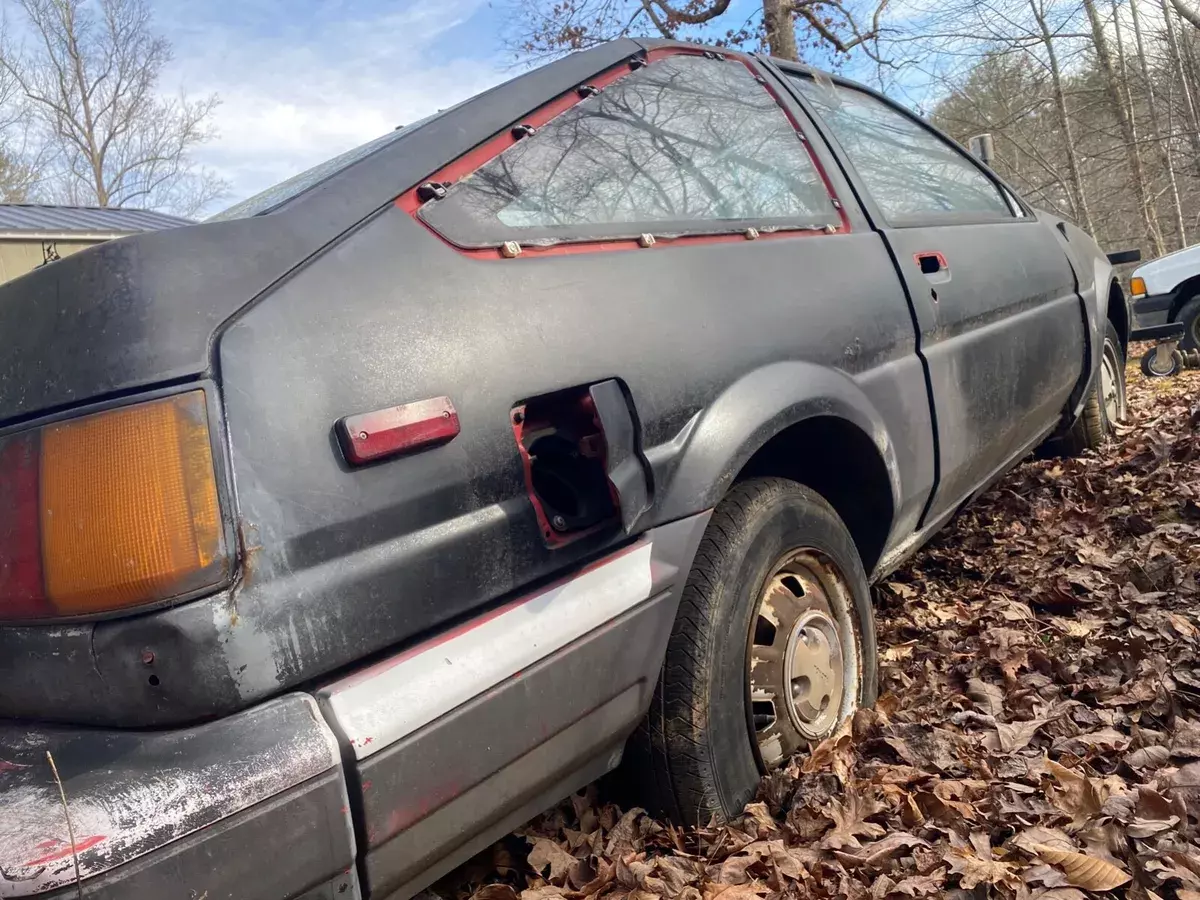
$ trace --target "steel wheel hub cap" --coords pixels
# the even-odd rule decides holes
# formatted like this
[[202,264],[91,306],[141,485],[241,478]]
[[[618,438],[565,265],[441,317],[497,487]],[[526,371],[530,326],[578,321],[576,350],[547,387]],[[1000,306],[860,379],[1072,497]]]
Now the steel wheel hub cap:
[[1118,421],[1121,413],[1119,396],[1117,375],[1114,368],[1115,364],[1106,348],[1102,363],[1101,382],[1102,399],[1109,421],[1113,423]]
[[796,550],[780,559],[765,582],[752,623],[747,656],[747,678],[751,712],[751,727],[763,766],[773,767],[808,744],[826,738],[853,711],[858,695],[859,668],[858,649],[850,612],[853,602],[849,588],[831,560],[814,550]]
[[806,736],[815,738],[831,730],[838,717],[843,685],[843,657],[836,625],[828,615],[818,610],[810,610],[800,616],[787,650],[788,710],[797,729]]

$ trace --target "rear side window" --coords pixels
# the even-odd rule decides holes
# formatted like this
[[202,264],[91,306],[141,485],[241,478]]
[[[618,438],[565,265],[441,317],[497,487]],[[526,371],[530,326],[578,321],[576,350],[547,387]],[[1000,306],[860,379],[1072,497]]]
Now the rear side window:
[[738,227],[821,226],[839,221],[829,194],[804,144],[781,107],[741,62],[680,54],[658,60],[623,77],[559,115],[453,186],[444,199],[428,202],[419,213],[424,220],[461,246],[491,246],[506,240],[545,242],[636,235],[728,231]]
[[862,179],[873,200],[888,221],[896,224],[953,216],[1013,218],[1013,212],[994,183],[960,151],[915,120],[865,92],[839,85],[820,84],[807,77],[791,76],[829,128]]

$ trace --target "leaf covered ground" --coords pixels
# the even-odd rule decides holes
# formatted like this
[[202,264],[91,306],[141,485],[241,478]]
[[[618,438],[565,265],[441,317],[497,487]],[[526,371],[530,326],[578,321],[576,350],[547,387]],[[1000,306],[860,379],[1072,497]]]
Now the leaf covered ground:
[[439,883],[437,893],[462,900],[778,900],[813,898],[1001,897],[1070,900],[1096,895],[1200,900],[1200,372],[1148,382],[1130,367],[1130,417],[1105,452],[1075,460],[1027,461],[954,522],[909,564],[877,587],[877,623],[882,654],[880,699],[874,710],[861,710],[842,732],[762,781],[757,801],[730,825],[682,829],[599,801],[594,787],[544,815]]

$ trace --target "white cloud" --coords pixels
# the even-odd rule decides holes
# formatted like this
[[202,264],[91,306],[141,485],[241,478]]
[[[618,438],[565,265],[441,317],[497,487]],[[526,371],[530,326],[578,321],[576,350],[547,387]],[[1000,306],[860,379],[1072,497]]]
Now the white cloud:
[[220,137],[195,151],[195,159],[231,182],[231,195],[217,205],[228,205],[341,152],[472,95],[506,78],[502,64],[493,56],[449,58],[428,48],[439,36],[467,19],[480,0],[417,0],[415,7],[399,10],[364,9],[364,3],[322,2],[306,16],[303,3],[284,3],[279,0],[248,0],[240,15],[222,15],[223,22],[196,10],[198,5],[167,0],[157,6],[157,24],[175,44],[176,59],[160,85],[167,92],[178,86],[195,96],[216,92],[222,100],[214,119]]

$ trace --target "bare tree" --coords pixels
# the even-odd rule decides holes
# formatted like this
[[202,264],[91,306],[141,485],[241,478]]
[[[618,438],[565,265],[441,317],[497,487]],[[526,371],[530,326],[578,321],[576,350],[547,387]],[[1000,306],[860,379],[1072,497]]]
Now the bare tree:
[[[1163,123],[1155,96],[1155,88],[1149,69],[1139,11],[1139,0],[1130,0],[1130,10],[1135,38],[1136,60],[1139,65],[1142,84],[1149,110],[1150,128],[1153,140],[1158,147],[1166,173],[1171,195],[1178,243],[1180,247],[1186,246],[1186,226],[1169,138],[1170,128],[1165,131],[1168,137],[1164,137],[1162,127]],[[1121,33],[1118,0],[1113,0],[1113,18],[1121,67],[1121,77],[1125,87],[1125,97],[1136,128],[1136,116],[1132,80],[1127,71]]]
[[1200,29],[1200,10],[1195,9],[1183,0],[1171,0],[1171,3],[1180,16],[1189,22],[1198,29]]
[[730,0],[514,0],[511,18],[517,23],[508,44],[524,57],[542,58],[584,48],[618,37],[651,32],[671,39],[694,35],[699,28],[728,25],[716,42],[732,46],[758,43],[776,57],[797,60],[803,46],[821,47],[843,54],[859,49],[874,59],[888,0],[765,0],[747,17],[739,19]]
[[152,32],[150,12],[144,0],[17,0],[31,27],[31,45],[18,47],[6,42],[0,63],[28,100],[30,111],[51,151],[59,178],[51,193],[68,202],[106,206],[133,205],[165,209],[189,216],[225,192],[225,184],[192,161],[189,151],[214,136],[209,123],[218,101],[215,95],[192,101],[183,95],[169,100],[158,93],[160,74],[171,57],[170,43]]
[[1072,119],[1067,106],[1062,69],[1055,44],[1055,36],[1048,22],[1045,5],[1037,0],[1029,0],[1031,12],[1037,24],[1050,72],[1055,106],[1065,141],[1064,151],[1071,183],[1076,216],[1091,233],[1094,227],[1083,181],[1076,142],[1072,134]]
[[1147,190],[1140,150],[1131,110],[1126,106],[1120,87],[1120,81],[1113,62],[1103,21],[1094,0],[1082,0],[1092,29],[1096,56],[1105,94],[1119,127],[1123,146],[1131,176],[1131,184],[1147,236],[1156,256],[1164,253],[1164,245],[1154,208]]

